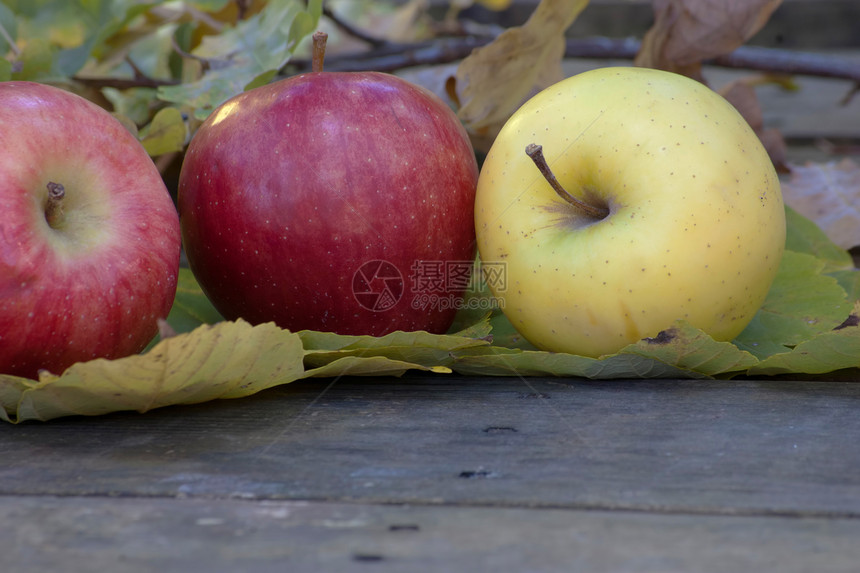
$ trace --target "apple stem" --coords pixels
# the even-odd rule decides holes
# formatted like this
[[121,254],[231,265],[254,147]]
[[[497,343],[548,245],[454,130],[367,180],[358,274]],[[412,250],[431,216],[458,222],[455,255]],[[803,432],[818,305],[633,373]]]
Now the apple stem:
[[542,152],[542,146],[532,143],[525,148],[526,154],[530,157],[546,180],[556,192],[559,196],[589,217],[600,220],[609,215],[609,208],[591,205],[573,196],[561,186],[548,164]]
[[45,217],[50,227],[57,229],[61,225],[64,214],[63,200],[65,196],[65,190],[64,185],[50,181],[47,185],[48,193],[47,201],[45,207]]
[[322,72],[323,70],[327,39],[327,34],[321,31],[317,31],[312,36],[312,41],[313,45],[312,50],[312,72]]

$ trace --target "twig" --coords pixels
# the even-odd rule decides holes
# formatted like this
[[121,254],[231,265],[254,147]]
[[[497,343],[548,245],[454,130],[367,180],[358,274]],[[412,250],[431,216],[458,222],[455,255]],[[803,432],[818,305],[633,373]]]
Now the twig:
[[72,80],[82,85],[99,89],[105,87],[115,88],[120,90],[140,87],[149,88],[156,88],[162,86],[171,86],[180,84],[179,80],[158,79],[145,77],[146,78],[125,78],[103,77],[89,77],[73,76]]
[[731,53],[714,59],[713,63],[721,67],[750,69],[758,71],[794,75],[801,75],[845,79],[860,83],[860,62],[837,57],[806,52],[800,52],[752,46],[744,46]]
[[[326,61],[327,69],[331,71],[362,71],[369,70],[391,72],[406,68],[427,65],[437,65],[453,62],[464,58],[470,54],[472,50],[487,44],[492,38],[466,37],[443,37],[434,40],[407,44],[387,42],[375,49],[357,53],[332,55]],[[289,63],[290,69],[309,72],[311,61],[297,59]]]
[[[408,44],[385,43],[378,48],[359,53],[334,55],[327,59],[327,68],[331,71],[351,71],[372,70],[390,72],[410,67],[449,63],[467,57],[473,50],[491,42],[493,37],[442,37],[431,41]],[[860,63],[842,58],[811,53],[750,46],[744,46],[729,54],[705,63],[721,67],[750,69],[756,71],[851,80],[860,84]],[[566,40],[565,58],[608,59],[632,60],[639,50],[640,41],[630,38],[591,37]],[[310,62],[306,60],[295,60],[290,63],[291,68],[303,71],[310,69]]]
[[[391,72],[412,67],[451,63],[463,59],[475,49],[488,44],[493,37],[466,36],[462,37],[443,37],[428,41],[405,44],[385,42],[374,48],[363,52],[327,56],[326,71],[363,71],[370,70]],[[791,75],[798,75],[849,80],[860,86],[860,62],[832,56],[770,48],[744,46],[729,54],[705,63],[721,67]],[[591,37],[567,40],[565,58],[632,60],[639,49],[640,41],[630,38]],[[132,87],[157,87],[163,85],[177,85],[178,81],[143,78],[129,79],[91,77],[87,78],[75,77],[75,81],[94,87],[114,87],[122,89]],[[311,59],[290,60],[283,75],[311,70]]]
[[376,48],[386,45],[388,41],[384,39],[373,36],[342,19],[328,7],[324,5],[323,10],[323,15],[348,34]]

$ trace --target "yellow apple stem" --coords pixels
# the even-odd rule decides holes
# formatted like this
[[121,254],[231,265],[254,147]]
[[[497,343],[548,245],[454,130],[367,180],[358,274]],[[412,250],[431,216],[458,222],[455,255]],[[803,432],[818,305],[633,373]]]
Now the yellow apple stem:
[[605,218],[609,213],[609,209],[605,207],[591,205],[575,197],[565,190],[558,181],[548,164],[542,152],[542,146],[532,143],[527,146],[525,150],[526,154],[530,157],[546,180],[556,192],[559,196],[589,217],[599,220]]
[[50,181],[47,185],[48,192],[47,201],[45,205],[45,217],[50,227],[55,229],[61,226],[64,216],[63,200],[65,196],[65,190],[64,185]]
[[312,72],[322,72],[323,70],[327,39],[327,34],[321,31],[317,31],[312,36]]

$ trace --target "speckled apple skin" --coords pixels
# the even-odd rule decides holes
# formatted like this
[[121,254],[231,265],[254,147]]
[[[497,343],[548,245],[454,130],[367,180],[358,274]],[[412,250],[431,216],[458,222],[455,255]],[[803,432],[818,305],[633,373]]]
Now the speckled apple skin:
[[[180,227],[176,209],[156,167],[137,139],[105,110],[79,96],[51,86],[27,82],[0,82],[0,373],[35,378],[42,369],[58,374],[73,363],[98,358],[117,358],[141,351],[157,332],[157,318],[166,318],[174,300],[180,256]],[[45,215],[48,182],[64,185],[66,226],[59,230],[48,226]]]
[[[733,339],[748,324],[762,304],[780,265],[785,241],[785,215],[777,174],[754,132],[730,104],[706,86],[677,74],[641,68],[602,68],[571,77],[537,94],[517,111],[501,131],[482,167],[474,212],[481,260],[504,263],[508,274],[504,290],[494,290],[513,325],[536,347],[594,357],[615,352],[628,344],[657,334],[681,318],[721,341]],[[529,143],[542,144],[545,157],[562,186],[575,196],[610,208],[610,216],[597,222],[581,216],[553,190],[524,151]]]
[[[217,309],[228,319],[242,318],[252,323],[273,322],[292,331],[307,329],[352,334],[380,335],[396,330],[443,332],[451,325],[456,309],[427,306],[427,295],[458,296],[463,289],[428,292],[415,272],[421,261],[472,261],[475,251],[473,210],[478,168],[468,136],[452,110],[431,92],[389,74],[312,72],[286,79],[240,94],[215,111],[199,129],[190,145],[180,175],[178,202],[185,246],[192,271]],[[382,310],[369,308],[355,297],[353,280],[357,270],[370,261],[387,261],[401,274],[403,290],[395,304]]]

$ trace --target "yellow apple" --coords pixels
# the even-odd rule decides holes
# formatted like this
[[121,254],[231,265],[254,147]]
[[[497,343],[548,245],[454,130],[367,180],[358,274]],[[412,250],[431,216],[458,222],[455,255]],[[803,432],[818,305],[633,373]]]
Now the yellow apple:
[[[680,318],[720,340],[731,340],[742,331],[762,305],[780,264],[785,242],[785,215],[778,177],[767,154],[754,132],[729,103],[704,85],[678,74],[643,68],[610,67],[589,71],[559,82],[531,98],[506,123],[489,152],[479,177],[475,213],[478,247],[482,260],[504,268],[504,280],[495,280],[489,285],[508,319],[527,340],[541,349],[595,357],[615,352],[631,342],[654,336]],[[546,160],[546,177],[539,168],[541,147]],[[548,181],[555,176],[557,190]]]

